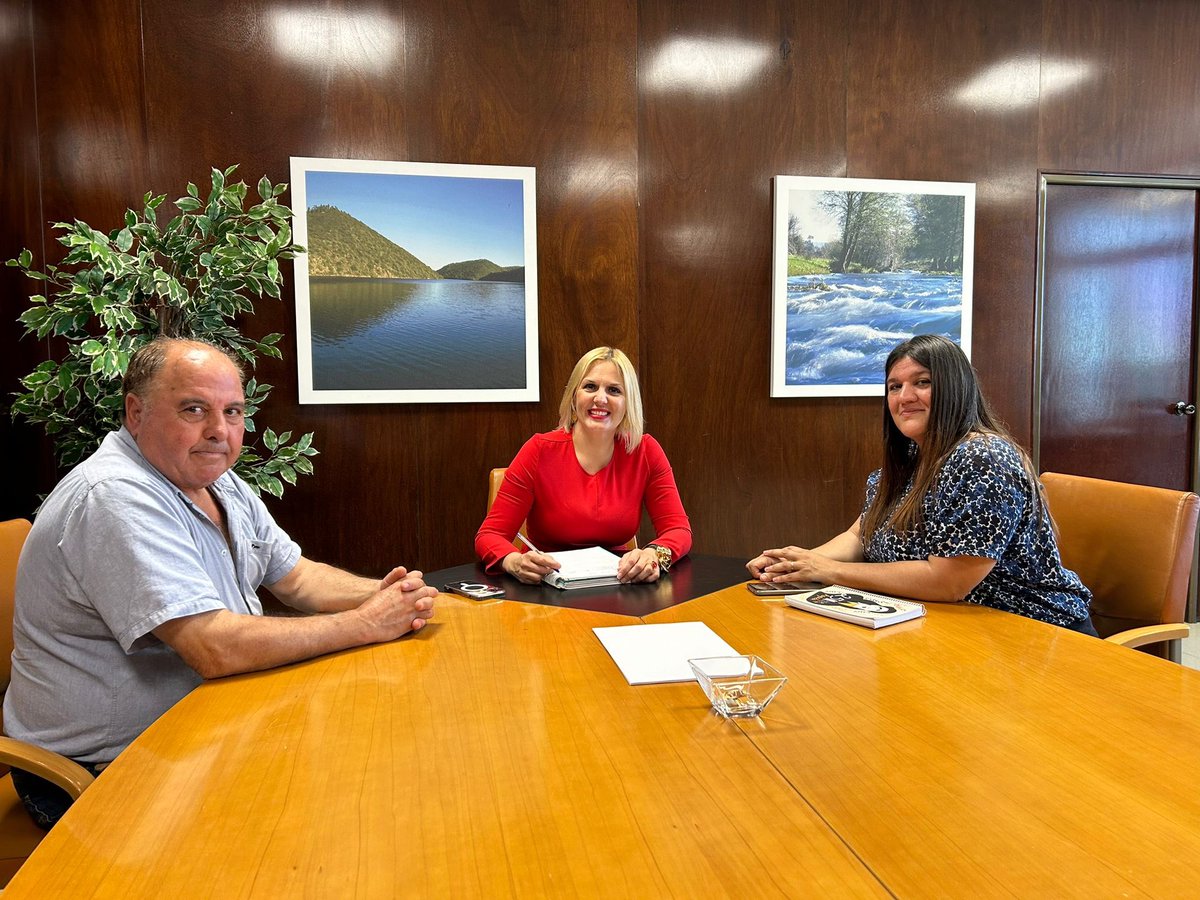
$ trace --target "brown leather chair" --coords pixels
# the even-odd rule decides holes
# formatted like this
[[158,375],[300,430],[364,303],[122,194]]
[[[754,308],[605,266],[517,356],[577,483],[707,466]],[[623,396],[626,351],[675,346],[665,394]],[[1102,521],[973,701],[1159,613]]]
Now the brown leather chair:
[[1093,594],[1092,619],[1100,635],[1110,641],[1179,661],[1180,639],[1189,636],[1184,617],[1192,565],[1200,499],[1193,493],[1049,472],[1041,476],[1046,499],[1057,528],[1059,546],[1064,565],[1076,572]]
[[[490,512],[503,481],[508,467],[492,468],[489,475],[489,485],[487,505],[487,511]],[[521,533],[525,533],[527,526],[527,522],[523,522],[518,530]],[[521,547],[525,547],[525,543],[514,537],[514,543]]]
[[[487,506],[488,512],[491,509],[507,471],[506,467],[491,469],[489,475],[489,488]],[[625,546],[625,550],[635,549],[638,545],[636,535]],[[518,531],[525,533],[527,528],[527,522],[523,522]],[[525,545],[518,540],[513,542],[520,543],[522,547]]]
[[[0,887],[6,884],[46,833],[33,824],[14,789],[8,766],[14,766],[42,777],[61,787],[75,800],[94,779],[90,773],[70,760],[50,751],[7,737],[0,737],[0,760],[2,772],[0,779]],[[27,520],[17,519],[0,522],[0,698],[7,689],[11,677],[12,627],[15,583],[18,557],[31,526]]]

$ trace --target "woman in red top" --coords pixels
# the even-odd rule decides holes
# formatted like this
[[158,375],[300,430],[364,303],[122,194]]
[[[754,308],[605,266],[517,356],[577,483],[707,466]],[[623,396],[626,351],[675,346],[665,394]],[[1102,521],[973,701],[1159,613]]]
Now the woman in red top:
[[[512,460],[492,507],[474,539],[476,552],[489,569],[499,566],[523,582],[534,583],[559,566],[552,553],[518,549],[513,541],[522,522],[527,522],[527,538],[542,551],[567,550],[599,545],[623,554],[617,571],[625,582],[654,581],[691,548],[691,529],[667,459],[657,440],[643,433],[642,403],[636,372],[623,351],[601,346],[588,352],[576,364],[560,402],[560,421],[557,430],[531,437]],[[636,534],[645,504],[658,537],[644,548],[624,552],[624,548]]]

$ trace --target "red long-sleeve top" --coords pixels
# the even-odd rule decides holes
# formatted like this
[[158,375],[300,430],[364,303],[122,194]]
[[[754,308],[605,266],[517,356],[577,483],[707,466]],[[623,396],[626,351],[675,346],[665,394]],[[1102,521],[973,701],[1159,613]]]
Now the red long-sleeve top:
[[475,550],[488,568],[496,567],[509,554],[518,550],[513,540],[523,521],[527,522],[527,536],[543,552],[600,545],[617,552],[637,533],[644,503],[657,533],[654,542],[670,549],[676,561],[686,555],[692,543],[690,522],[683,508],[670,464],[660,444],[647,434],[632,453],[627,452],[623,438],[617,437],[611,462],[592,476],[577,461],[570,433],[558,430],[530,437],[512,461],[492,507],[475,536]]

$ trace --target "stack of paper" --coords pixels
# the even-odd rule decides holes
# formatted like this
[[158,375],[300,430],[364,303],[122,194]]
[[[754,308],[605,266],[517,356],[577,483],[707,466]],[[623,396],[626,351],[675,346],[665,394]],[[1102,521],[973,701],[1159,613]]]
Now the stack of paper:
[[544,582],[560,589],[569,589],[586,588],[620,584],[617,571],[620,558],[606,549],[599,546],[576,550],[555,551],[551,554],[560,564],[560,569],[543,576]]

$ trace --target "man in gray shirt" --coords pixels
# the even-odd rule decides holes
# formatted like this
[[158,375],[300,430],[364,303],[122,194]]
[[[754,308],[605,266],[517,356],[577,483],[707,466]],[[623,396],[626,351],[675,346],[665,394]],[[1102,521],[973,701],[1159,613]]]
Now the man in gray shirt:
[[[420,572],[398,567],[376,582],[307,559],[232,468],[242,449],[245,401],[240,366],[221,349],[199,342],[159,339],[135,353],[124,380],[124,428],[107,436],[98,450],[64,477],[41,508],[22,552],[17,576],[12,681],[4,701],[4,729],[11,736],[56,751],[97,772],[202,679],[264,669],[347,648],[391,640],[423,627],[431,615],[435,590],[425,585]],[[28,773],[14,771],[14,784],[36,822],[48,828],[70,805],[65,793]],[[318,616],[264,617],[256,591],[261,584],[290,607]]]

